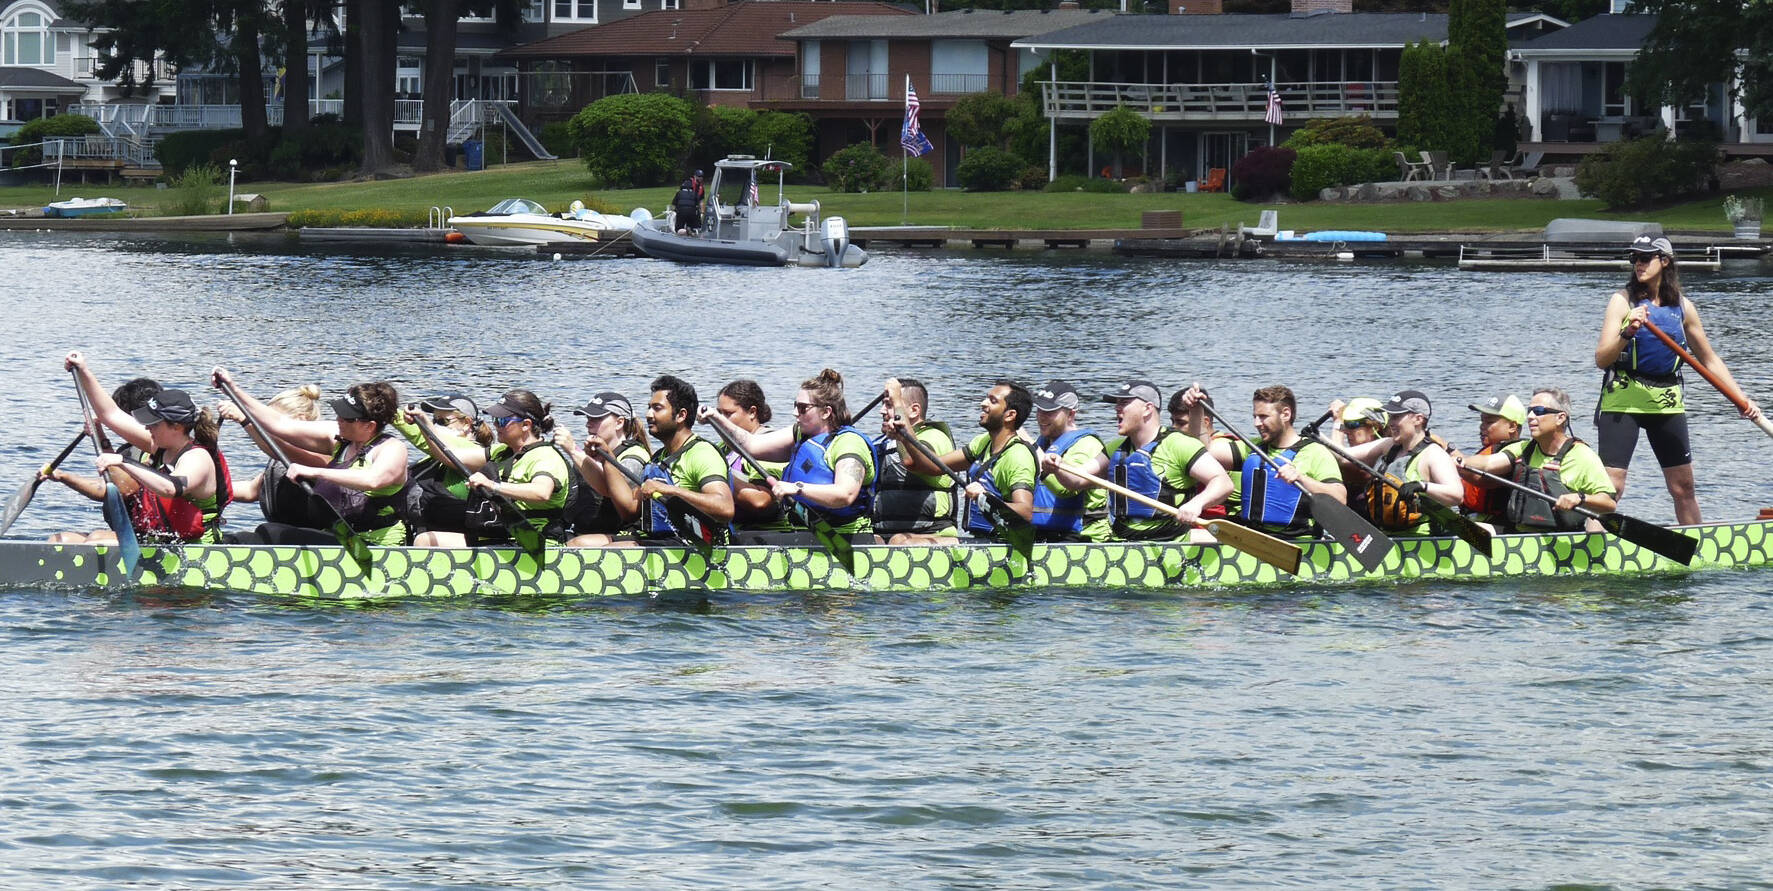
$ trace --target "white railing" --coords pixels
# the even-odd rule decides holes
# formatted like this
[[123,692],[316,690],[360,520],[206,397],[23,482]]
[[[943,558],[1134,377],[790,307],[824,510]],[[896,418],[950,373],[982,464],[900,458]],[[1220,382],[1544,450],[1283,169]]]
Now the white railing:
[[816,74],[809,74],[800,76],[800,99],[819,99],[820,75]]
[[890,76],[886,74],[848,74],[846,78],[845,98],[849,100],[885,100],[889,98],[889,88]]
[[[1122,105],[1154,120],[1216,120],[1263,121],[1267,110],[1269,89],[1264,83],[1207,84],[1161,84],[1082,82],[1042,82],[1045,112],[1050,118],[1093,119]],[[1365,114],[1378,118],[1397,117],[1397,82],[1287,82],[1276,85],[1286,120]]]
[[140,143],[127,139],[105,136],[87,136],[83,137],[61,137],[48,140],[42,146],[44,162],[87,160],[116,160],[140,167],[159,166],[159,162],[154,158],[152,143]]

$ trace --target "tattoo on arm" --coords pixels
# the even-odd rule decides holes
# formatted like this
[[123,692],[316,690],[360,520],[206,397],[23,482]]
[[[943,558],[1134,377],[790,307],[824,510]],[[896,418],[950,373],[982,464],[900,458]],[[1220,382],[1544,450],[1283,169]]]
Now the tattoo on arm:
[[840,459],[835,469],[837,477],[846,481],[853,481],[860,485],[865,479],[865,467],[859,459],[850,457]]

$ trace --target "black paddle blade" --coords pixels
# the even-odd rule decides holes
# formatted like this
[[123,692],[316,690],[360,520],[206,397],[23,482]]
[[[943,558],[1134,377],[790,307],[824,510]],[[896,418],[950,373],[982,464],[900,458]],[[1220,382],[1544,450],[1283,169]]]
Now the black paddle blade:
[[128,511],[120,492],[114,484],[107,484],[103,507],[103,514],[108,526],[117,537],[123,571],[126,576],[132,575],[140,559],[141,551]]
[[371,558],[368,543],[341,519],[332,524],[331,531],[345,550],[360,569],[367,572],[371,564]]
[[526,521],[520,520],[511,528],[514,540],[526,554],[539,560],[545,552],[545,539],[542,532]]
[[1368,571],[1376,570],[1393,548],[1391,540],[1370,523],[1339,502],[1327,497],[1308,494],[1308,505],[1314,520],[1334,539],[1342,543],[1353,557]]
[[853,577],[855,573],[855,556],[852,542],[845,536],[837,531],[831,524],[797,504],[795,512],[799,521],[810,529],[826,551]]
[[1487,557],[1492,555],[1493,534],[1478,523],[1431,499],[1424,495],[1423,500],[1424,512],[1435,522],[1452,531],[1455,535],[1469,544],[1477,551]]
[[35,492],[44,480],[39,476],[33,476],[32,480],[17,491],[8,502],[4,515],[0,515],[0,535],[4,535],[11,527],[31,501]]
[[673,498],[664,500],[667,517],[678,539],[705,558],[710,556],[713,547],[719,536],[719,530],[709,519],[685,505],[678,499]]
[[1603,528],[1617,536],[1683,565],[1690,565],[1696,551],[1697,540],[1670,529],[1618,513],[1605,513],[1598,518]]

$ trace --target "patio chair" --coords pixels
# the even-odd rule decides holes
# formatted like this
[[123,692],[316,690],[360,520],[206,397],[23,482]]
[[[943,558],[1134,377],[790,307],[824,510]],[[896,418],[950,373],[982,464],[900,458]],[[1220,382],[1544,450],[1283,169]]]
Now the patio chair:
[[1448,153],[1444,151],[1420,151],[1420,156],[1428,169],[1430,180],[1451,179],[1451,168]]
[[1394,159],[1398,166],[1399,180],[1406,182],[1429,178],[1430,174],[1428,166],[1425,162],[1411,162],[1402,151],[1393,151]]
[[1240,237],[1261,238],[1274,238],[1278,233],[1278,210],[1265,210],[1260,213],[1258,227],[1247,227],[1240,223],[1239,232]]
[[1493,150],[1488,164],[1479,167],[1478,174],[1482,178],[1494,181],[1499,179],[1514,180],[1513,173],[1511,167],[1510,153],[1504,150]]
[[1200,187],[1200,192],[1225,192],[1226,176],[1226,168],[1215,167],[1208,170],[1206,178]]

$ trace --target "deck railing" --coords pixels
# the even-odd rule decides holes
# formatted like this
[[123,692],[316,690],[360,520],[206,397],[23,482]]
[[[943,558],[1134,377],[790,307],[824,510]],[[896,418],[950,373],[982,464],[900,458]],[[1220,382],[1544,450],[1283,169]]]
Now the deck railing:
[[886,74],[848,74],[846,78],[845,98],[849,100],[884,100],[889,98],[890,75]]
[[990,88],[990,76],[985,74],[945,74],[937,73],[930,76],[930,93],[935,94],[968,94],[985,91]]
[[[1198,84],[1163,84],[1092,82],[1042,82],[1045,113],[1052,118],[1091,120],[1123,105],[1153,120],[1216,120],[1261,122],[1267,112],[1269,88],[1265,83]],[[1376,118],[1395,118],[1397,114],[1397,82],[1363,81],[1278,83],[1285,120],[1366,114]]]

